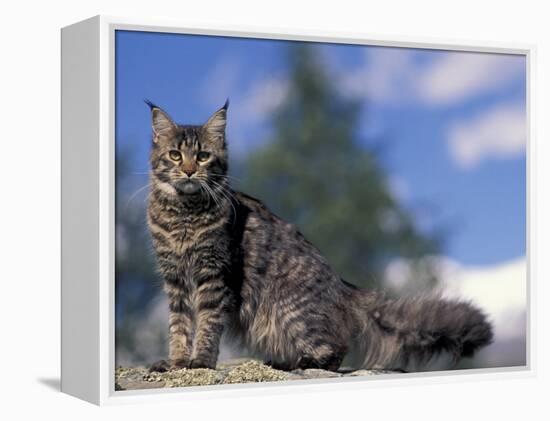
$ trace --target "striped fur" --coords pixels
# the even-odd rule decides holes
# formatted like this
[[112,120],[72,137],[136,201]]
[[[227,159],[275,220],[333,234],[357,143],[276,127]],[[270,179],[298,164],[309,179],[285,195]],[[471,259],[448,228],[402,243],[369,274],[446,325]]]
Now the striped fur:
[[277,217],[258,200],[231,189],[228,182],[225,131],[227,104],[219,110],[202,126],[184,126],[175,124],[165,112],[152,105],[154,140],[151,155],[151,176],[152,188],[148,210],[148,221],[160,271],[170,303],[169,360],[152,365],[151,370],[164,370],[170,367],[215,367],[222,333],[234,336],[272,365],[281,369],[312,368],[337,369],[350,348],[358,346],[363,352],[362,367],[396,368],[412,359],[426,360],[442,351],[448,351],[455,357],[468,356],[492,340],[492,330],[484,315],[468,303],[421,297],[401,300],[387,300],[379,293],[359,289],[341,279],[315,247],[292,225]]

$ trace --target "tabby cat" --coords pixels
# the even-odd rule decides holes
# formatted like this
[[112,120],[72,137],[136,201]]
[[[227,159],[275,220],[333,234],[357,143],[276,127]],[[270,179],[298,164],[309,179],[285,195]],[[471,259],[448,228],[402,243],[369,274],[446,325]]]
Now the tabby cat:
[[153,141],[150,159],[152,188],[148,208],[148,221],[159,268],[169,300],[169,358],[152,365],[151,370],[162,371],[172,368],[215,368],[222,334],[239,338],[250,350],[263,357],[266,362],[279,369],[314,368],[337,370],[350,349],[361,348],[361,366],[367,368],[399,368],[411,359],[426,360],[443,351],[450,353],[456,360],[463,356],[471,356],[476,350],[492,342],[492,327],[480,310],[468,303],[433,298],[386,299],[381,293],[360,289],[340,278],[316,248],[291,224],[277,217],[261,201],[231,189],[227,173],[228,161],[225,132],[228,102],[202,125],[178,125],[160,108],[148,102],[152,113]]

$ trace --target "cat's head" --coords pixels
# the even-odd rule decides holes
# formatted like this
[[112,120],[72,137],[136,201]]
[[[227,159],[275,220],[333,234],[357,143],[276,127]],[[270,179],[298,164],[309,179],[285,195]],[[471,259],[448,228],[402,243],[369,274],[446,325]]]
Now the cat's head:
[[205,196],[217,191],[226,185],[227,161],[227,152],[225,134],[227,115],[228,101],[218,110],[202,125],[181,125],[174,122],[167,113],[157,106],[147,101],[152,113],[153,145],[150,160],[153,185],[168,195],[178,196],[183,199],[187,198]]

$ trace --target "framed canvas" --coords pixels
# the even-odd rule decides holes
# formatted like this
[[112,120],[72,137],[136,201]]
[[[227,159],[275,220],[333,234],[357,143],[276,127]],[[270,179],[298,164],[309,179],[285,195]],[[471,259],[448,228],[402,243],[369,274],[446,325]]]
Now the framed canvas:
[[532,372],[528,195],[533,47],[381,38],[355,34],[287,33],[264,29],[179,26],[172,22],[144,21],[98,16],[62,29],[62,391],[97,404],[246,395],[375,386],[382,382],[411,384],[452,379],[526,375]]

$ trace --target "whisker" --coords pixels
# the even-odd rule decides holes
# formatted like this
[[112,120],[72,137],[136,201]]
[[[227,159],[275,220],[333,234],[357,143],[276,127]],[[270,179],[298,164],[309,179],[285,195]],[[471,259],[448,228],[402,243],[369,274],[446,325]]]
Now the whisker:
[[127,200],[125,206],[125,210],[127,210],[129,206],[131,201],[141,192],[145,189],[152,186],[152,184],[151,183],[147,183],[147,184],[139,188],[131,194],[129,198]]
[[207,195],[209,203],[209,205],[210,207],[211,197],[210,195],[204,187],[203,183],[199,181],[199,187],[201,191],[202,192],[203,192]]
[[204,188],[208,193],[209,197],[212,197],[218,209],[219,208],[221,207],[221,203],[214,193],[213,191],[204,180],[199,179],[199,184],[203,186]]
[[233,200],[237,201],[236,200],[234,195],[227,186],[220,184],[213,180],[211,180],[212,183],[219,188],[219,189],[218,193],[222,194],[224,196],[231,206],[233,211],[233,224],[235,224],[236,220],[236,209],[233,203]]
[[218,177],[223,180],[239,183],[243,181],[239,178],[225,174],[216,174],[216,177]]

